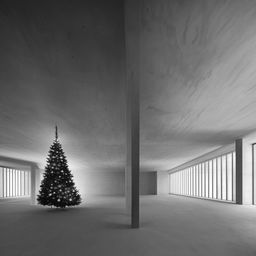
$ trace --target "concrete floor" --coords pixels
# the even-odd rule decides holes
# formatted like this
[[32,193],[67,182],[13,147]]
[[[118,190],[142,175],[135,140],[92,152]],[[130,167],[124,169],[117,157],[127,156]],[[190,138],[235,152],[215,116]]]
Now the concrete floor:
[[0,202],[0,256],[59,256],[81,255],[91,256],[112,255],[125,256],[151,256],[172,255],[191,256],[208,255],[239,256],[256,255],[256,206],[241,206],[204,200],[173,196],[142,196],[141,201],[141,214],[142,224],[139,230],[128,229],[128,219],[123,209],[124,205],[124,199],[120,197],[98,197],[88,198],[86,203],[80,207],[65,210],[44,208],[40,206],[32,206],[25,202]]

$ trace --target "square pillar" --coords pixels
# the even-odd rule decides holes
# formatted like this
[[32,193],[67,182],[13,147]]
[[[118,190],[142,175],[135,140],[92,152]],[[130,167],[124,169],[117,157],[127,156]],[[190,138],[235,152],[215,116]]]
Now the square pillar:
[[31,174],[30,176],[31,180],[30,184],[31,188],[30,187],[31,199],[31,204],[35,205],[36,203],[36,169],[33,167],[35,166],[31,167]]
[[125,31],[126,53],[126,157],[125,180],[125,184],[126,206],[128,214],[131,216],[131,228],[139,228],[139,169],[140,147],[140,141],[139,134],[140,130],[139,125],[139,114],[140,110],[139,97],[140,69],[139,60],[140,49],[139,36],[140,31],[139,30],[139,1],[134,0],[125,1]]
[[36,168],[38,167],[33,165],[31,167],[30,183],[31,189],[30,187],[31,200],[31,204],[36,205],[37,203],[37,197],[38,189],[40,185],[40,169]]
[[252,179],[253,175],[252,174],[253,170],[252,165],[252,145],[250,139],[246,138],[238,139],[235,141],[236,157],[236,203],[239,204],[252,204]]

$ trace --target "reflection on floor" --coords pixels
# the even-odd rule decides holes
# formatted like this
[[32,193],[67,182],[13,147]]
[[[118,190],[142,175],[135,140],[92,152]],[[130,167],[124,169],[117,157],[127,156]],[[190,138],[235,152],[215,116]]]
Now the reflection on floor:
[[124,198],[118,197],[88,197],[82,207],[63,210],[57,209],[50,209],[39,206],[32,206],[25,202],[0,202],[0,256],[59,256],[81,255],[91,256],[112,255],[124,256],[128,255],[133,256],[168,256],[172,255],[189,256],[208,256],[212,255],[225,256],[239,256],[256,255],[256,206],[242,206],[176,196],[142,196],[141,201],[141,228],[137,230],[128,229],[128,219],[124,210]]

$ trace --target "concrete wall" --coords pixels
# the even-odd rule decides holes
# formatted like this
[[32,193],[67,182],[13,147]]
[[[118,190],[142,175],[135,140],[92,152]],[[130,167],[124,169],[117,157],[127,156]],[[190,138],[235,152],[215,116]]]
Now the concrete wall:
[[77,187],[82,195],[124,195],[124,173],[122,172],[112,171],[105,171],[99,172],[95,171],[93,172],[86,172],[78,174],[74,174],[75,180]]
[[160,171],[162,172],[157,172],[157,194],[168,194],[169,192],[169,187],[168,172],[164,172]]
[[[95,171],[91,172],[74,172],[74,180],[78,189],[82,195],[117,195],[124,196],[125,186],[125,173],[116,171]],[[156,194],[156,172],[140,172],[140,195]]]
[[155,172],[141,172],[140,175],[140,195],[153,195],[157,193],[157,173]]

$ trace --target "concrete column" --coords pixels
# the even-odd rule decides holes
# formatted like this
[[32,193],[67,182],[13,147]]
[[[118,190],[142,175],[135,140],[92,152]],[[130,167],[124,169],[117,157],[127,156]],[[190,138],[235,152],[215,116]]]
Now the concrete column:
[[140,153],[139,128],[139,113],[140,109],[139,100],[139,85],[140,79],[139,75],[140,73],[139,56],[140,52],[139,41],[139,1],[135,0],[125,1],[125,26],[126,48],[126,166],[125,170],[126,188],[125,192],[126,196],[126,206],[128,214],[131,216],[131,228],[139,228],[139,157]]
[[252,143],[250,136],[245,136],[244,138],[236,140],[235,144],[236,152],[236,203],[239,204],[252,204],[252,176],[253,178],[252,171],[253,171],[252,166]]
[[31,186],[31,204],[37,204],[37,194],[39,190],[40,182],[40,170],[37,166],[33,165],[31,167],[31,184],[30,182]]
[[35,206],[36,202],[36,168],[33,166],[31,166],[31,173],[30,178],[31,176],[31,183],[30,181],[31,187],[31,204],[34,204]]

